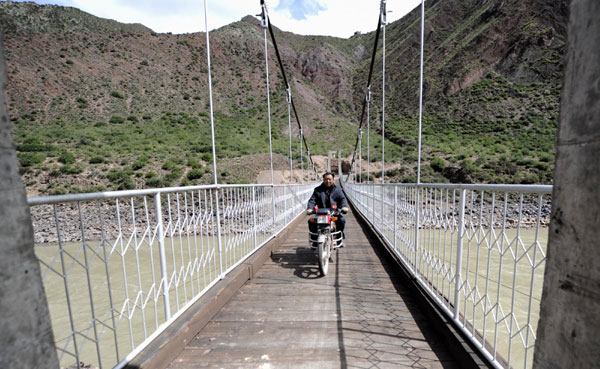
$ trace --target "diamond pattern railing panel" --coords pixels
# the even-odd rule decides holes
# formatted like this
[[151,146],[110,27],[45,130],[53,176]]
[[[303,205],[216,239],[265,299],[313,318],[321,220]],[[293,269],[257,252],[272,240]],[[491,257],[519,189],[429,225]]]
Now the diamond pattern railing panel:
[[497,367],[531,368],[538,320],[546,256],[547,228],[549,223],[551,186],[469,185],[426,184],[420,185],[388,184],[356,184],[344,182],[344,189],[355,206],[377,230],[427,292],[480,349],[485,356]]
[[302,212],[316,184],[294,185],[197,186],[193,187],[59,196],[29,199],[34,229],[35,251],[40,263],[43,281],[49,305],[57,351],[62,367],[87,365],[110,368],[127,361],[128,357],[145,345],[179,313],[201,296],[225,274],[243,261]]

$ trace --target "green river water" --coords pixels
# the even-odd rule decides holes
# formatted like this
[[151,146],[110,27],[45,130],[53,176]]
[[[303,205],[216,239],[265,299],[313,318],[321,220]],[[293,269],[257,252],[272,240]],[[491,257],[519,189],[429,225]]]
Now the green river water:
[[[122,257],[120,242],[112,253],[113,243],[88,242],[84,249],[80,243],[65,243],[63,254],[67,275],[66,279],[75,330],[83,333],[77,337],[80,360],[87,364],[99,365],[97,349],[93,341],[97,336],[101,349],[101,363],[105,369],[115,365],[165,321],[163,296],[159,284],[161,272],[157,245],[142,244],[137,251],[131,246]],[[502,257],[498,251],[500,241],[489,250],[484,241],[479,245],[473,240],[464,242],[462,271],[463,277],[467,276],[472,290],[476,285],[482,295],[487,290],[488,300],[466,295],[470,289],[465,288],[460,300],[461,312],[488,341],[504,359],[508,359],[510,342],[510,360],[513,367],[522,368],[526,352],[520,340],[527,338],[527,330],[522,328],[527,322],[527,313],[531,308],[531,316],[526,368],[531,368],[534,341],[532,335],[537,329],[545,263],[541,261],[541,250],[546,251],[547,229],[542,228],[538,237],[540,243],[536,256],[537,266],[533,275],[530,260],[534,255],[534,247],[525,255],[522,249],[532,246],[535,239],[535,229],[522,229],[520,235],[522,245],[515,261],[509,249]],[[168,274],[171,281],[179,279],[177,291],[171,289],[169,297],[172,315],[218,275],[219,261],[215,238],[165,239],[165,246]],[[41,267],[57,346],[71,352],[76,351],[70,337],[71,328],[60,259],[57,255],[58,245],[44,245],[35,247],[36,254],[43,263]],[[455,243],[450,254],[452,236],[429,230],[421,230],[419,245],[438,261],[435,267],[421,266],[424,275],[428,276],[438,291],[454,303],[454,284],[443,276],[445,269],[441,265],[456,267]],[[234,239],[223,239],[223,247],[227,249],[223,262],[225,269],[232,265],[255,246],[253,237],[238,241],[235,250],[227,247]],[[506,316],[512,309],[514,316],[513,331],[517,320],[522,331],[510,339],[505,326],[511,324],[510,316],[496,325],[493,317],[500,301]],[[62,368],[75,363],[75,358],[60,351]],[[516,230],[507,230],[504,245],[515,244]],[[202,266],[192,273],[187,264],[187,260],[197,260]],[[99,322],[96,332],[89,324],[93,314]],[[93,298],[94,308],[90,308],[90,294]],[[258,244],[266,238],[259,235]],[[446,242],[446,254],[441,246]],[[111,286],[111,294],[107,288],[109,281]],[[116,340],[119,353],[114,349]],[[130,302],[126,304],[126,291]],[[490,277],[486,284],[488,269]],[[111,329],[116,326],[116,335]],[[53,272],[44,263],[51,266]]]

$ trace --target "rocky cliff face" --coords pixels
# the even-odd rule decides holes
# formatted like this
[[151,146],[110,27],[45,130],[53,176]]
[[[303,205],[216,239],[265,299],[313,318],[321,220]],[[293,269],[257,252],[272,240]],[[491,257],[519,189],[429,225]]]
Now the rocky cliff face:
[[[567,1],[538,0],[527,2],[512,0],[495,1],[483,0],[472,1],[460,0],[433,0],[426,3],[425,42],[425,103],[434,105],[490,76],[502,76],[510,82],[524,84],[537,82],[559,87],[561,80],[566,37],[565,30],[568,13]],[[412,111],[417,104],[418,94],[414,92],[418,85],[420,30],[420,9],[416,9],[403,19],[388,26],[387,32],[389,41],[387,55],[389,63],[390,99],[399,112]],[[376,84],[381,85],[381,72],[376,69]]]

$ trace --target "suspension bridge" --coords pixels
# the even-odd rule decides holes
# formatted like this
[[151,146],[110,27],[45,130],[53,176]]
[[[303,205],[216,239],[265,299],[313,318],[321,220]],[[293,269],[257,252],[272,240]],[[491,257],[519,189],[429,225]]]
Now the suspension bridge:
[[[53,334],[53,349],[23,352],[22,360],[5,361],[12,367],[43,367],[29,362],[47,362],[48,367],[149,368],[249,367],[340,368],[533,368],[534,348],[541,347],[539,363],[545,360],[552,348],[538,344],[538,321],[543,322],[542,288],[546,266],[551,206],[556,206],[552,186],[427,184],[420,181],[420,134],[417,184],[386,183],[382,166],[382,183],[365,183],[355,175],[362,172],[362,128],[365,115],[368,135],[371,73],[380,35],[385,51],[386,1],[382,0],[371,66],[350,171],[344,174],[338,153],[339,182],[353,207],[347,218],[346,246],[335,253],[329,275],[320,278],[315,252],[308,247],[304,208],[317,182],[294,184],[273,184],[249,185],[218,184],[211,97],[210,102],[214,181],[213,185],[109,192],[29,198],[26,203],[39,216],[33,220],[35,251],[46,295]],[[307,169],[316,173],[278,51],[265,3],[261,1],[261,19],[264,30],[267,94],[269,100],[267,31],[271,37],[285,83],[290,129],[293,111],[300,134],[300,153],[306,153]],[[573,9],[577,17],[595,13],[582,7]],[[382,130],[385,135],[385,94],[382,103]],[[210,50],[207,46],[207,60],[210,92]],[[290,130],[290,170],[294,170],[292,158],[292,139]],[[51,226],[39,224],[36,219],[51,219]],[[594,297],[594,291],[580,294],[584,298]],[[421,4],[421,26],[424,21],[424,3]],[[593,352],[581,360],[594,361]],[[599,7],[589,0],[588,8]]]

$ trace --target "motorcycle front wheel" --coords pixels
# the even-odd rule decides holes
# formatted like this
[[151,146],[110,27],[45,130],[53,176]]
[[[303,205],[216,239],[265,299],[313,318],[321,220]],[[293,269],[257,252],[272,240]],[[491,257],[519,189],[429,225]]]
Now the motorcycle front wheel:
[[326,235],[324,242],[320,242],[318,248],[318,258],[319,268],[322,276],[326,276],[328,272],[329,261],[331,254],[331,250],[332,244],[331,235]]

